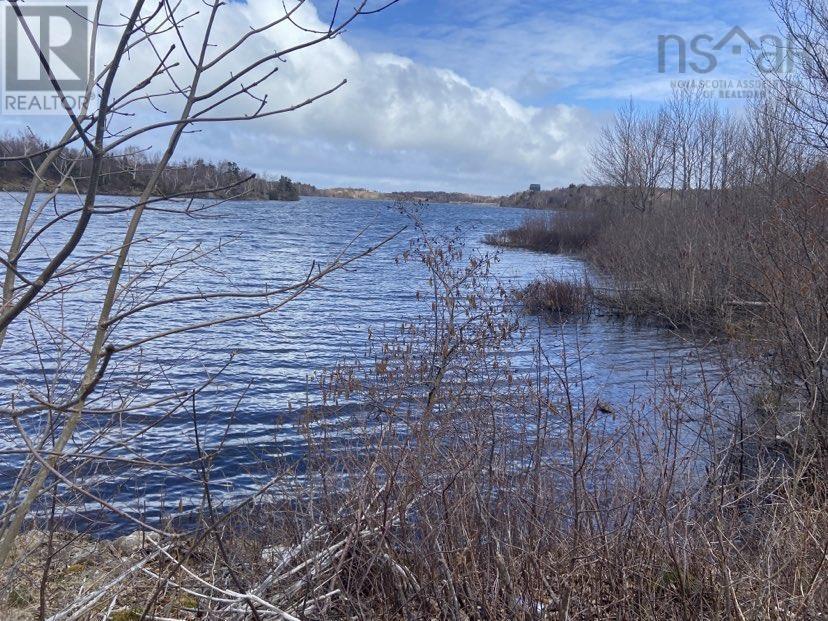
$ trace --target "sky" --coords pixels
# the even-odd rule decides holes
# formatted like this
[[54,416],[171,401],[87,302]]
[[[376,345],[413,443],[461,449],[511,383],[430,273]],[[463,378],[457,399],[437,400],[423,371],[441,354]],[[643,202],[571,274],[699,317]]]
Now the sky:
[[[511,193],[534,183],[555,187],[588,180],[590,144],[618,106],[631,98],[646,107],[668,98],[675,80],[706,80],[720,105],[739,109],[747,100],[739,96],[721,97],[720,85],[732,90],[757,77],[749,62],[749,48],[733,38],[714,54],[715,66],[710,72],[678,71],[676,48],[667,48],[664,72],[659,72],[659,35],[678,35],[686,41],[701,36],[701,47],[708,51],[737,25],[753,39],[777,33],[774,17],[764,0],[683,1],[639,0],[626,1],[432,0],[402,0],[384,12],[359,19],[341,37],[287,57],[276,75],[263,86],[274,106],[299,102],[347,78],[347,86],[299,111],[258,121],[207,125],[185,137],[178,152],[183,157],[233,161],[267,176],[285,175],[321,187],[363,187],[380,190],[445,190],[496,195]],[[215,37],[218,45],[281,12],[280,1],[248,0],[225,5]],[[230,62],[217,68],[213,83],[276,46],[298,42],[307,35],[289,24],[239,49]],[[5,113],[0,116],[0,131],[16,131],[27,126],[49,138],[65,119],[57,117],[18,117]],[[307,28],[321,28],[329,19],[334,0],[314,0],[297,13],[296,21]],[[122,80],[149,70],[151,54],[134,54]],[[165,118],[160,110],[138,105],[129,125]],[[159,151],[164,136],[159,132],[141,137],[141,146]],[[198,37],[200,16],[193,19],[184,36]],[[688,53],[688,60],[710,69],[709,58]],[[114,33],[103,33],[102,51],[114,47]],[[198,0],[183,0],[183,10],[204,8]],[[163,113],[175,112],[174,102]]]

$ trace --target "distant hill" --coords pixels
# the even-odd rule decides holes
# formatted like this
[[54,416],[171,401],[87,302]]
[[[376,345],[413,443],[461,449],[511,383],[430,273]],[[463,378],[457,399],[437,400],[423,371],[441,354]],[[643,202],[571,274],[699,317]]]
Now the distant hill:
[[521,191],[508,196],[496,197],[456,192],[436,191],[413,191],[381,192],[360,188],[333,188],[321,189],[309,184],[297,183],[296,187],[301,195],[364,200],[378,200],[408,202],[459,203],[474,203],[533,209],[556,209],[591,206],[608,200],[608,189],[596,186],[576,185],[544,191]]
[[300,183],[296,184],[300,194],[304,196],[316,196],[365,200],[380,200],[409,202],[414,201],[441,203],[477,203],[496,204],[501,200],[496,197],[469,194],[456,192],[434,191],[413,191],[381,192],[360,188],[334,188],[320,189],[312,185]]
[[[221,199],[295,201],[304,196],[399,202],[473,203],[537,209],[555,209],[590,205],[606,200],[607,189],[592,186],[576,185],[545,191],[525,191],[502,197],[443,191],[406,191],[382,192],[361,188],[320,188],[282,176],[278,179],[255,177],[252,172],[231,161],[212,162],[199,158],[178,161],[168,166],[156,186],[157,194],[163,196],[194,196]],[[121,195],[137,195],[144,189],[158,159],[142,150],[111,153],[104,160],[99,189],[102,194]],[[0,161],[0,191],[26,191],[33,177],[33,172],[45,157],[38,154],[49,147],[44,141],[30,134],[0,136],[0,154],[5,156],[33,154],[25,161]],[[92,160],[77,148],[68,147],[44,178],[45,189],[52,190],[62,181],[60,171],[70,171],[74,183],[64,180],[60,192],[85,192]]]
[[365,200],[377,200],[385,198],[383,193],[362,188],[327,188],[321,189],[310,184],[302,183],[297,183],[296,186],[301,196],[318,197],[339,198]]
[[385,195],[390,198],[401,201],[420,201],[440,203],[468,203],[491,204],[498,204],[500,199],[495,197],[454,192],[432,191],[416,191],[412,192],[392,192]]
[[543,191],[523,191],[499,199],[499,205],[506,207],[515,207],[531,209],[555,209],[591,206],[607,200],[608,189],[596,186],[580,185],[571,184],[567,187]]

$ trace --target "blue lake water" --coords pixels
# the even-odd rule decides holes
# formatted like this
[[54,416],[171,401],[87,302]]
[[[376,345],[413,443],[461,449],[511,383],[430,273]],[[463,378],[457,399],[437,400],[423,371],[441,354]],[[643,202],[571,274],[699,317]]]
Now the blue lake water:
[[[199,415],[208,448],[221,439],[231,413],[234,421],[211,478],[219,494],[231,499],[255,488],[263,476],[260,461],[302,456],[306,444],[295,423],[296,406],[320,400],[313,375],[340,362],[364,357],[368,328],[376,333],[395,330],[403,320],[412,320],[428,310],[415,294],[425,275],[420,264],[395,260],[417,234],[409,217],[385,202],[305,197],[297,203],[228,202],[194,218],[166,212],[149,212],[145,216],[125,279],[136,278],[141,285],[123,304],[135,304],[162,286],[164,296],[201,291],[248,291],[284,286],[304,279],[311,269],[344,252],[357,252],[408,226],[397,238],[344,271],[337,272],[281,310],[259,320],[230,323],[152,342],[124,363],[116,357],[101,390],[111,400],[119,394],[130,395],[144,385],[148,395],[187,390],[223,369],[221,376],[199,398]],[[586,322],[555,326],[528,319],[548,352],[558,352],[564,342],[580,346],[590,393],[617,407],[648,399],[655,380],[670,376],[720,402],[723,408],[732,407],[732,388],[722,380],[718,349],[654,327],[596,317]],[[42,388],[41,372],[66,368],[55,387],[56,393],[75,382],[85,360],[82,344],[88,344],[112,259],[91,260],[120,242],[129,214],[96,216],[76,256],[90,260],[76,268],[83,285],[55,295],[15,323],[0,353],[0,407],[25,404],[30,387]],[[126,510],[157,518],[163,498],[167,506],[198,504],[201,487],[194,472],[142,468],[139,476],[126,464],[111,463],[100,470],[108,491]],[[157,423],[155,429],[130,446],[149,460],[190,459],[195,457],[187,404],[166,418],[161,406],[139,408],[123,420],[89,415],[71,448],[77,450],[105,424],[116,428],[146,421]],[[471,251],[482,246],[482,237],[522,221],[527,211],[488,206],[430,204],[416,209],[426,231],[459,236]],[[157,307],[124,322],[110,340],[117,344],[179,325],[262,308],[260,299]],[[579,259],[506,249],[493,269],[514,286],[543,274],[579,276],[587,269]],[[9,423],[0,424],[0,492],[9,489],[23,443]],[[72,228],[73,216],[49,229],[32,247],[33,258],[19,267],[30,276],[53,253]],[[7,249],[16,224],[18,195],[0,196],[0,247]],[[43,213],[42,221],[74,204],[69,197],[61,197]],[[124,205],[129,199],[111,197],[100,204]],[[115,442],[110,447],[111,455],[129,454]],[[26,422],[34,432],[43,421],[35,418]],[[34,333],[41,350],[37,356],[32,349]],[[160,267],[171,258],[174,266]]]

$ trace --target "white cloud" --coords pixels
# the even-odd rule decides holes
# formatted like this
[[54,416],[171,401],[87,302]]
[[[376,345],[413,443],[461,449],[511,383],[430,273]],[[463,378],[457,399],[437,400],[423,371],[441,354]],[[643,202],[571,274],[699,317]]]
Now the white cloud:
[[[483,5],[472,0],[454,0],[450,3],[438,3],[428,22],[411,27],[407,22],[397,22],[385,30],[362,29],[357,32],[358,44],[365,49],[385,49],[408,55],[425,64],[439,64],[455,71],[480,86],[497,88],[513,95],[524,103],[560,101],[609,109],[631,96],[648,101],[660,101],[670,93],[670,80],[682,76],[658,73],[658,35],[677,34],[689,40],[700,33],[720,38],[737,23],[754,36],[776,32],[775,21],[768,7],[753,0],[726,0],[716,3],[702,3],[683,0],[598,0],[588,3],[571,0],[549,3],[530,3],[523,0],[501,0]],[[719,70],[706,78],[752,77],[746,58],[730,58],[721,53]]]
[[[208,159],[231,159],[259,171],[290,174],[298,179],[322,185],[358,185],[387,189],[449,189],[486,193],[508,193],[533,182],[555,185],[581,180],[587,160],[586,151],[598,123],[586,109],[563,105],[537,107],[523,105],[497,88],[479,88],[453,71],[418,63],[404,57],[385,53],[362,54],[341,37],[288,56],[286,62],[273,62],[281,68],[265,89],[274,107],[299,102],[348,78],[348,86],[302,110],[263,120],[222,125],[202,125],[200,133],[188,135],[181,145],[180,154]],[[215,84],[267,52],[305,40],[309,35],[288,24],[251,40],[226,64],[206,78],[206,84]],[[246,3],[223,6],[215,37],[217,42],[228,42],[251,27],[271,20],[282,8],[270,0],[250,0]],[[146,45],[120,72],[123,85],[146,73],[155,59]],[[184,4],[203,11],[186,25],[185,40],[194,41],[203,30],[206,11],[200,0],[185,0]],[[313,7],[307,4],[296,18],[303,26],[316,29],[325,27]],[[179,45],[177,79],[187,80],[188,64]],[[132,125],[159,115],[145,106],[137,117],[121,121]],[[240,102],[222,107],[222,115],[251,109]],[[49,125],[30,117],[35,130]],[[163,142],[159,132],[153,145],[157,150]],[[167,101],[167,113],[174,114],[176,106]],[[108,35],[106,46],[114,45],[113,33]],[[10,128],[8,116],[3,125]]]

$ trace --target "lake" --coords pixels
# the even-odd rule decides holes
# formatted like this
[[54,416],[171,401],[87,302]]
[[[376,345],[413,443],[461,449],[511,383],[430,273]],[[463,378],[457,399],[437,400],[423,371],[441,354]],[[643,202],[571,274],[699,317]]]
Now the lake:
[[[336,364],[364,357],[368,332],[394,331],[403,320],[412,320],[428,310],[428,301],[419,301],[415,292],[426,276],[420,264],[396,260],[416,234],[409,216],[383,202],[305,197],[297,203],[229,202],[191,218],[163,211],[146,213],[126,278],[136,277],[140,285],[129,303],[138,303],[162,284],[166,296],[190,292],[276,288],[304,279],[314,266],[324,263],[350,247],[350,253],[369,247],[406,226],[406,230],[375,253],[334,274],[278,312],[258,320],[225,324],[150,343],[128,364],[114,361],[102,389],[112,398],[144,386],[147,395],[186,390],[224,369],[219,378],[199,398],[199,414],[207,448],[221,441],[231,413],[234,421],[210,479],[224,501],[246,494],[266,476],[257,465],[263,460],[301,459],[306,441],[296,426],[297,406],[320,402],[313,375]],[[659,328],[598,316],[586,321],[552,325],[527,317],[528,329],[538,331],[546,353],[557,353],[565,343],[581,347],[587,391],[613,407],[646,406],[656,380],[668,379],[692,400],[710,400],[725,409],[737,406],[722,366],[730,357],[719,349]],[[89,259],[92,270],[82,266],[83,284],[40,305],[37,314],[15,322],[3,347],[0,400],[7,408],[13,395],[20,406],[44,369],[50,372],[65,367],[54,389],[73,385],[85,357],[78,343],[87,342],[112,260],[90,261],[119,243],[128,214],[97,216],[77,255]],[[201,494],[200,482],[191,470],[174,471],[142,469],[139,478],[127,464],[113,463],[100,473],[99,489],[126,509],[156,519],[165,505],[198,506]],[[478,205],[432,204],[415,208],[425,230],[435,234],[457,235],[469,250],[495,251],[481,244],[485,235],[519,223],[527,214],[525,210]],[[87,416],[77,442],[92,438],[103,423],[114,427],[152,421],[156,427],[133,447],[149,460],[195,458],[187,406],[166,418],[162,407],[148,406],[131,413],[131,421]],[[262,301],[243,299],[154,309],[126,321],[112,339],[116,344],[177,325],[260,309]],[[501,251],[493,270],[514,287],[543,274],[577,277],[589,271],[579,259],[510,249]],[[19,462],[20,436],[7,422],[0,422],[0,489],[8,489]],[[71,216],[46,232],[32,248],[36,259],[19,267],[31,275],[67,235],[73,221]],[[0,197],[0,246],[8,249],[17,217],[18,194]],[[523,362],[531,360],[532,339],[514,356]],[[51,209],[64,210],[74,202],[62,196]],[[127,198],[103,198],[100,204],[125,205]],[[41,356],[34,356],[31,345],[33,332],[41,346]],[[122,448],[112,443],[110,455],[124,455]],[[29,429],[36,430],[43,420],[27,420]]]

